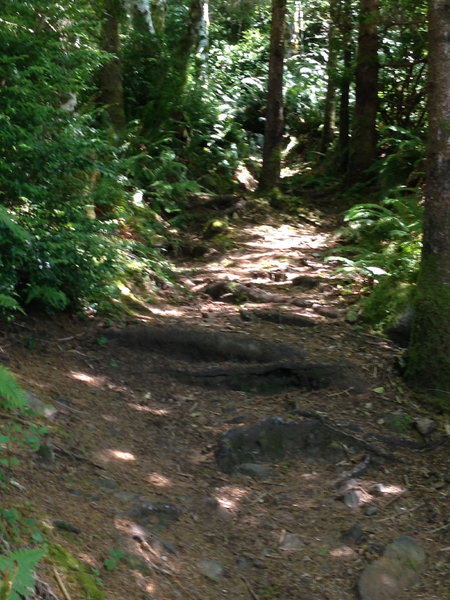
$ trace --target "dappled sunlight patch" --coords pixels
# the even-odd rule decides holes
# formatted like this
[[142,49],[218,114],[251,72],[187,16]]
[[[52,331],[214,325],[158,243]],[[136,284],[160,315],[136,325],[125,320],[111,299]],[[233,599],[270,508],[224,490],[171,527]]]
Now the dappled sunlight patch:
[[152,408],[148,406],[135,403],[128,403],[127,406],[138,412],[142,412],[149,413],[156,416],[169,416],[172,411],[168,409],[160,409]]
[[218,489],[216,494],[213,496],[216,501],[221,509],[233,514],[237,512],[240,504],[243,500],[248,494],[248,490],[241,487],[235,486],[225,486]]
[[82,372],[76,371],[72,371],[69,373],[69,377],[95,387],[102,387],[104,384],[104,378],[102,377],[95,376]]
[[146,479],[150,483],[154,486],[159,488],[168,487],[173,485],[171,479],[159,473],[154,472],[149,474]]
[[335,558],[352,558],[356,556],[357,556],[357,554],[354,549],[349,546],[345,545],[330,550],[329,555]]
[[133,462],[137,460],[134,454],[126,451],[115,449],[107,449],[99,451],[95,454],[95,459],[103,463],[119,462],[123,462],[125,463],[129,462]]

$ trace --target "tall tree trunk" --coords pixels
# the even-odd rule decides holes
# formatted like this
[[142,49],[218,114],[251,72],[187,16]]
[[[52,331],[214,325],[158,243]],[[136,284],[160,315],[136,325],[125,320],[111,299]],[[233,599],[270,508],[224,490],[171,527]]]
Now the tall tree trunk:
[[445,406],[450,407],[450,146],[449,142],[450,122],[450,8],[448,0],[429,0],[429,51],[428,55],[429,75],[429,120],[424,225],[422,256],[415,305],[415,313],[411,342],[408,356],[407,377],[420,387],[427,389],[436,396],[445,397]]
[[155,30],[152,13],[152,8],[149,0],[128,0],[133,21],[136,28],[141,30],[144,29],[154,36]]
[[155,32],[158,36],[162,36],[165,31],[165,22],[168,8],[167,5],[167,0],[151,0],[151,11],[153,24]]
[[336,0],[330,0],[329,9],[328,36],[328,53],[326,69],[327,75],[327,86],[325,99],[323,127],[321,145],[321,152],[325,154],[332,141],[335,130],[336,108],[336,71],[338,56],[338,47],[337,30],[338,26],[337,19]]
[[199,25],[197,49],[196,51],[195,60],[196,70],[199,82],[205,84],[207,80],[207,66],[209,42],[209,27],[210,23],[209,18],[209,0],[203,0],[202,17]]
[[112,55],[110,59],[104,64],[100,72],[100,101],[105,106],[112,125],[118,131],[124,128],[126,122],[124,106],[123,86],[122,79],[122,68],[120,58],[120,42],[119,38],[120,24],[123,8],[120,0],[103,0],[101,32],[101,48]]
[[348,177],[350,181],[363,181],[365,171],[372,166],[377,157],[377,147],[376,120],[378,105],[377,93],[378,89],[378,33],[379,11],[379,0],[360,0],[358,45],[355,78],[355,104],[353,120]]
[[338,9],[338,18],[342,49],[342,58],[343,68],[340,80],[339,90],[340,94],[339,113],[339,135],[338,146],[340,161],[340,169],[345,173],[348,167],[350,131],[350,87],[352,79],[351,71],[352,57],[352,34],[353,28],[351,0],[339,0]]
[[178,43],[175,53],[175,66],[176,72],[174,73],[177,83],[177,95],[182,93],[187,80],[189,63],[192,53],[198,41],[203,15],[203,0],[191,0],[188,21],[185,30]]
[[272,14],[268,87],[262,170],[258,189],[264,193],[278,188],[280,178],[282,137],[284,124],[283,105],[283,83],[284,49],[285,42],[284,38],[286,10],[286,0],[272,0]]
[[287,50],[287,55],[288,57],[300,55],[304,52],[303,36],[304,26],[303,0],[295,0],[292,7],[291,14],[292,15],[289,24],[289,44]]

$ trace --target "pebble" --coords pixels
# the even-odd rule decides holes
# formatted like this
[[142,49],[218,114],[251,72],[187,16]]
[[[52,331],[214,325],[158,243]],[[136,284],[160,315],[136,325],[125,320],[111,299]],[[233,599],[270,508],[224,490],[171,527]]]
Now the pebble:
[[377,514],[378,514],[379,511],[377,506],[373,504],[369,504],[366,508],[365,512],[366,516],[373,516]]
[[280,549],[287,551],[296,551],[300,550],[304,548],[304,543],[302,539],[296,534],[286,533],[280,545]]
[[266,466],[260,464],[252,463],[244,463],[239,466],[239,471],[244,474],[258,479],[266,479],[270,476],[271,472],[270,468]]
[[424,436],[429,434],[433,432],[436,428],[436,422],[430,418],[424,417],[420,417],[415,420],[415,425],[418,431]]
[[213,581],[217,581],[224,576],[224,567],[220,563],[215,560],[207,558],[205,558],[198,561],[197,566],[201,574]]

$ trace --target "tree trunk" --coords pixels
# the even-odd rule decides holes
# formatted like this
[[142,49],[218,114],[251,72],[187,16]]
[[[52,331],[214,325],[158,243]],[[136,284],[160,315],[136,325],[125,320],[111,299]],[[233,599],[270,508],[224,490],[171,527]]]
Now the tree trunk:
[[332,141],[335,130],[336,106],[336,71],[338,55],[338,40],[336,35],[337,27],[337,21],[336,0],[330,0],[329,11],[328,34],[328,55],[326,68],[327,76],[327,85],[324,110],[324,118],[321,145],[321,152],[325,154]]
[[450,146],[449,142],[450,120],[450,8],[448,0],[429,0],[429,51],[428,55],[429,73],[429,121],[423,244],[420,271],[415,302],[412,338],[408,355],[407,378],[419,387],[445,399],[445,406],[450,407]]
[[351,0],[340,0],[338,7],[339,12],[338,18],[342,48],[342,55],[343,69],[340,81],[339,89],[340,93],[339,114],[339,138],[338,145],[340,161],[340,169],[345,173],[348,167],[350,131],[350,87],[352,78],[351,74],[352,54],[352,34],[353,28]]
[[203,0],[202,17],[199,25],[197,49],[195,59],[196,72],[200,83],[204,85],[207,81],[207,66],[209,42],[209,27],[210,23],[209,18],[209,0]]
[[350,181],[362,181],[364,177],[364,172],[372,166],[377,157],[376,119],[378,106],[377,92],[378,84],[378,32],[379,10],[379,0],[360,0],[358,48],[357,55],[355,79],[355,105],[352,128],[352,132],[349,167],[348,177]]
[[272,18],[270,44],[269,76],[267,98],[266,119],[263,154],[263,162],[259,190],[263,192],[268,192],[278,188],[280,178],[282,137],[284,124],[283,109],[283,82],[285,18],[286,14],[286,0],[272,0]]
[[123,8],[120,0],[104,0],[103,5],[103,11],[101,29],[101,48],[112,55],[110,59],[104,64],[100,72],[100,101],[106,108],[110,121],[114,128],[118,131],[124,128],[126,123],[124,104],[122,77],[122,68],[120,58],[120,45],[119,36],[120,24]]

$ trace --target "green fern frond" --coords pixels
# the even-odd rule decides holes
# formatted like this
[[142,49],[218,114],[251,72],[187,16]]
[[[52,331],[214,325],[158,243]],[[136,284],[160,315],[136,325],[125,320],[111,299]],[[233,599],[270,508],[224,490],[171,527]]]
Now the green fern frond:
[[0,406],[7,409],[18,408],[25,408],[27,404],[26,394],[20,387],[13,376],[8,369],[1,365],[0,366]]
[[16,223],[10,215],[5,207],[0,205],[0,225],[9,230],[13,235],[13,236],[19,240],[24,241],[30,240],[31,238],[30,234],[22,227]]
[[46,552],[41,549],[22,549],[5,556],[0,556],[0,600],[20,600],[24,597],[28,597],[34,586],[34,573],[37,563],[42,559]]
[[63,310],[69,303],[67,296],[60,290],[51,286],[45,285],[34,285],[29,291],[26,299],[26,303],[30,303],[34,300],[38,300],[47,306],[57,310]]
[[11,296],[6,294],[1,294],[0,292],[0,309],[15,310],[17,310],[24,314],[25,314],[24,311],[18,302]]

